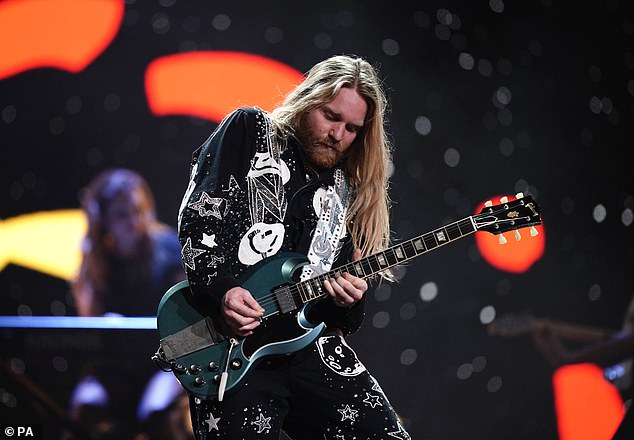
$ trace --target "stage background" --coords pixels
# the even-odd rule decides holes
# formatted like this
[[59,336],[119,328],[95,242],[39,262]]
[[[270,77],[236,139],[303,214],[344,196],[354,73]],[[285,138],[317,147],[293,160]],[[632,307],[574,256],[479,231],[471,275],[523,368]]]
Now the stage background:
[[[632,226],[632,143],[634,108],[634,16],[624,1],[575,2],[431,1],[350,1],[326,2],[150,0],[141,2],[127,1],[113,38],[81,68],[49,67],[44,62],[0,78],[0,142],[4,159],[0,163],[0,257],[8,263],[0,273],[0,314],[71,315],[75,313],[66,280],[15,263],[1,242],[8,240],[2,224],[23,214],[78,208],[82,188],[99,171],[113,167],[129,167],[145,175],[155,193],[160,219],[173,226],[187,182],[191,154],[210,134],[219,121],[183,113],[153,114],[145,81],[149,66],[157,59],[183,53],[228,51],[261,56],[303,73],[315,63],[334,54],[358,54],[378,67],[390,101],[389,128],[395,148],[391,189],[394,239],[407,239],[469,215],[486,199],[523,192],[531,194],[542,208],[544,254],[524,272],[513,272],[492,266],[472,236],[422,256],[398,271],[400,283],[370,289],[365,326],[348,340],[389,397],[414,439],[545,439],[558,437],[550,367],[535,349],[529,335],[507,338],[488,336],[486,323],[508,314],[528,314],[579,324],[617,329],[634,290]],[[112,363],[132,361],[148,369],[156,338],[152,331],[130,331],[143,343],[109,343],[120,334],[78,331],[3,329],[5,361],[21,360],[26,376],[64,407],[83,356],[105,357]],[[7,382],[3,386],[2,421],[18,419],[53,423],[45,410],[18,385]],[[25,39],[27,47],[41,45],[33,24],[26,19],[3,51]],[[218,102],[230,99],[233,92],[216,83]],[[59,1],[59,16],[69,15],[68,3]],[[1,2],[0,17],[10,2]]]

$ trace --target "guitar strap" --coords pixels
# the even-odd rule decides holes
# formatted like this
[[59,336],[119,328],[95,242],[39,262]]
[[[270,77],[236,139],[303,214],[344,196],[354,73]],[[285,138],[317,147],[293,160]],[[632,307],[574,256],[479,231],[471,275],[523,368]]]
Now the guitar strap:
[[334,185],[328,186],[321,202],[321,210],[308,252],[309,263],[303,267],[299,280],[304,281],[329,271],[340,249],[341,240],[346,234],[345,218],[349,203],[349,185],[341,169],[336,169],[334,173]]

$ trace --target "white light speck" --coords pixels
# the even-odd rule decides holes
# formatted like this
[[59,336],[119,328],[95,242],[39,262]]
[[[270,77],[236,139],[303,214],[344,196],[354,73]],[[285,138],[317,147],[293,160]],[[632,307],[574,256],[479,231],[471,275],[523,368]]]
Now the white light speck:
[[593,210],[593,218],[597,223],[601,223],[605,220],[607,215],[607,211],[604,205],[600,204],[597,204]]
[[601,288],[598,284],[594,284],[589,288],[588,293],[588,297],[591,301],[595,301],[598,300],[601,296]]
[[420,291],[420,296],[423,301],[427,302],[431,301],[435,299],[438,293],[438,288],[435,282],[426,282],[421,286]]
[[494,320],[496,316],[496,312],[494,307],[492,306],[486,306],[481,309],[480,314],[480,322],[483,324],[490,324]]
[[402,365],[412,365],[417,359],[417,351],[414,349],[405,349],[402,353],[401,352],[400,361]]
[[488,381],[487,386],[487,391],[491,393],[497,392],[501,389],[502,385],[502,378],[499,376],[494,376]]
[[372,320],[373,326],[376,328],[384,328],[388,326],[390,321],[390,317],[389,313],[384,311],[380,311],[375,314]]

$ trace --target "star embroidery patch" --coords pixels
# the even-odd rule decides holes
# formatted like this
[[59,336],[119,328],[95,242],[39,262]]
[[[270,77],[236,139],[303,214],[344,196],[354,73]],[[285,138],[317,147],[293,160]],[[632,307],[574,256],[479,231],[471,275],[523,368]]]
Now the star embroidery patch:
[[341,421],[346,421],[344,420],[349,419],[354,422],[358,414],[358,410],[354,410],[348,405],[344,405],[346,406],[342,409],[338,409],[338,413],[339,411],[342,415],[342,417]]
[[185,244],[182,249],[182,254],[183,262],[186,266],[192,270],[195,270],[195,258],[205,252],[203,249],[192,248],[191,237],[187,239]]
[[363,402],[369,405],[373,408],[380,405],[382,406],[382,404],[379,399],[380,399],[379,396],[373,395],[370,394],[366,392],[366,399],[363,400]]
[[208,424],[208,430],[209,432],[213,429],[219,430],[218,425],[220,418],[214,418],[212,413],[210,412],[209,414],[209,418],[204,422]]
[[234,176],[232,175],[231,175],[229,180],[228,189],[224,189],[221,191],[226,192],[227,192],[230,197],[234,197],[239,193],[241,189],[238,184]]
[[215,234],[208,235],[204,233],[202,234],[203,238],[201,241],[201,244],[206,246],[210,248],[217,246],[215,242]]
[[392,437],[402,440],[411,440],[411,438],[408,433],[404,430],[400,423],[398,427],[400,429],[397,431],[387,433]]
[[211,267],[212,268],[217,267],[218,264],[223,263],[224,263],[225,260],[223,256],[221,256],[211,255],[209,259],[210,259],[210,262],[207,267]]
[[376,380],[372,375],[370,378],[373,384],[372,386],[372,390],[376,391],[384,395],[386,395],[385,394]]
[[271,417],[266,417],[261,413],[260,413],[258,418],[255,422],[251,422],[254,424],[258,426],[258,434],[262,433],[265,429],[270,430],[271,428],[270,423]]
[[[206,192],[202,192],[199,199],[187,205],[190,209],[196,210],[201,217],[205,217],[212,216],[218,219],[222,219],[223,214],[226,210],[226,201],[221,198],[213,198],[208,194]],[[221,212],[221,206],[224,204],[223,212]],[[209,209],[206,208],[206,205],[210,205]]]

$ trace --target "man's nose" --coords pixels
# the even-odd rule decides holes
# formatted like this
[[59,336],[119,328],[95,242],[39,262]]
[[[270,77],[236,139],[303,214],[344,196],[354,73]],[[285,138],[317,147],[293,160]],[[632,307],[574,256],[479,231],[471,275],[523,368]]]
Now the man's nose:
[[345,127],[343,123],[340,124],[338,123],[333,125],[331,128],[330,135],[336,142],[340,142],[343,138],[343,136],[345,132]]

